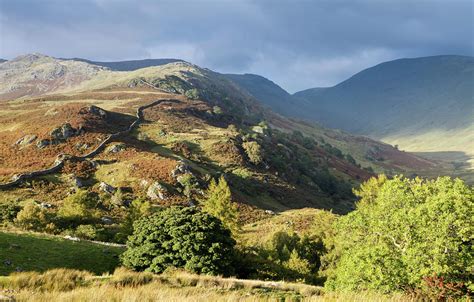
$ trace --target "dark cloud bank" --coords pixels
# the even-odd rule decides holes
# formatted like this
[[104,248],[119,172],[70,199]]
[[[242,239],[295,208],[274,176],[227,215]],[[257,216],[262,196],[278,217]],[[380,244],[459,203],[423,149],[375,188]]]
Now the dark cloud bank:
[[0,57],[9,59],[24,53],[38,52],[58,57],[80,57],[95,60],[117,60],[170,57],[183,59],[221,72],[246,73],[256,73],[268,77],[290,91],[294,91],[311,87],[333,85],[360,70],[381,62],[398,58],[446,54],[473,55],[473,1],[438,1],[434,0],[396,1],[282,1],[219,0],[207,1],[138,1],[104,0],[52,1],[0,0]]

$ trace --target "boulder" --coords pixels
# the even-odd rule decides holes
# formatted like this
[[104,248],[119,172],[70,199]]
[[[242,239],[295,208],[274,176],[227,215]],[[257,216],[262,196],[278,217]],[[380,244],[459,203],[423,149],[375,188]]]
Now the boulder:
[[36,148],[42,149],[50,145],[52,143],[49,140],[44,139],[37,141],[36,145],[38,147]]
[[125,150],[125,144],[121,143],[117,144],[115,144],[110,146],[106,148],[106,153],[117,153],[122,151]]
[[81,109],[82,110],[79,112],[83,114],[88,113],[98,116],[103,119],[107,117],[107,112],[99,107],[92,105],[90,106],[88,106]]
[[16,140],[15,145],[22,147],[26,146],[30,144],[35,140],[37,139],[37,136],[35,135],[25,135],[17,141]]
[[99,185],[100,190],[104,192],[112,194],[115,193],[116,189],[116,188],[104,182],[101,182]]
[[167,198],[168,190],[163,185],[158,182],[153,182],[149,187],[147,191],[147,195],[150,199],[154,200],[158,199],[162,200],[166,200]]
[[102,217],[101,218],[101,222],[104,224],[109,225],[113,224],[113,222],[112,218],[108,217],[104,217],[106,216]]
[[82,180],[79,178],[73,175],[71,177],[71,182],[73,186],[77,188],[81,188],[85,186]]
[[172,169],[171,176],[176,179],[178,176],[183,174],[190,173],[190,171],[189,166],[183,161],[181,159],[173,170]]
[[72,127],[70,123],[66,123],[54,129],[50,132],[50,136],[51,136],[53,140],[66,140],[71,137],[77,135],[78,131],[74,128]]

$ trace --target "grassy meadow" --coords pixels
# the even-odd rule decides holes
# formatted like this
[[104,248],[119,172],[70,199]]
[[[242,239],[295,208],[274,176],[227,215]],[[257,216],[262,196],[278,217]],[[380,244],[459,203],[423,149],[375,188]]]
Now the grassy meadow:
[[119,262],[118,256],[124,249],[120,247],[108,246],[82,241],[76,242],[57,237],[43,235],[0,232],[0,275],[7,275],[18,270],[25,271],[33,271],[42,272],[50,269],[59,268],[65,268],[81,270],[86,270],[97,274],[101,274],[107,272],[111,272],[118,266]]

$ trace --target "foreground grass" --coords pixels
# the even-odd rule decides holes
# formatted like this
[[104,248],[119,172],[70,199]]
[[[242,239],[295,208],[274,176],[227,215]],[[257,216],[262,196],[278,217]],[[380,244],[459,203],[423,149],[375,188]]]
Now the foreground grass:
[[36,271],[40,272],[55,268],[66,268],[82,270],[86,270],[97,274],[101,274],[105,272],[112,272],[119,264],[118,255],[123,252],[123,248],[103,245],[80,241],[76,242],[56,237],[30,234],[19,234],[0,232],[0,275],[7,275],[18,270],[25,271]]
[[244,301],[394,301],[411,301],[408,297],[401,295],[386,296],[374,293],[356,293],[344,294],[324,293],[321,287],[293,283],[279,282],[268,282],[256,280],[245,280],[191,274],[183,271],[170,271],[160,275],[154,275],[150,273],[138,273],[119,268],[111,275],[93,276],[87,272],[72,270],[58,269],[42,273],[17,273],[0,279],[0,285],[3,289],[0,293],[18,301],[130,301]]

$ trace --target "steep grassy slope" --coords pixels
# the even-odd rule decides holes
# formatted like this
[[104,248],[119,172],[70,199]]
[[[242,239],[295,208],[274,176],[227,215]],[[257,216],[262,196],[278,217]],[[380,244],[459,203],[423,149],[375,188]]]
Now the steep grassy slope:
[[16,271],[37,271],[41,272],[49,269],[58,268],[68,268],[72,269],[85,270],[99,274],[107,272],[112,272],[118,266],[119,262],[118,255],[123,252],[123,248],[103,245],[87,242],[75,242],[58,237],[16,233],[6,233],[0,231],[0,253],[1,257],[0,270],[0,275],[7,275]]

